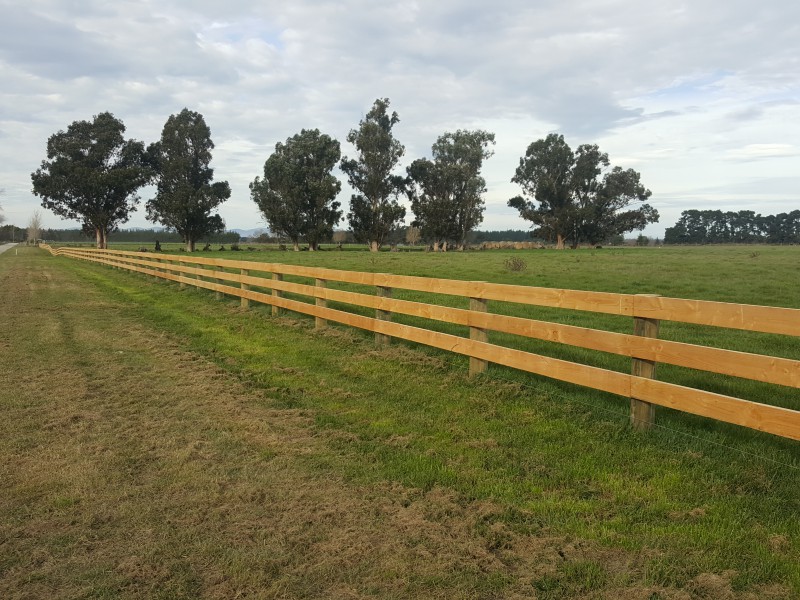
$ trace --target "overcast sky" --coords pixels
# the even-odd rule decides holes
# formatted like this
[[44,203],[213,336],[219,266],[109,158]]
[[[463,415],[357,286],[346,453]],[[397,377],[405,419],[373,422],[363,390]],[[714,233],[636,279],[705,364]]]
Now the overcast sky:
[[[46,157],[46,138],[74,122],[108,110],[126,123],[126,135],[149,143],[158,139],[166,118],[185,107],[202,113],[212,132],[215,177],[230,181],[233,196],[219,210],[229,228],[249,229],[265,225],[247,189],[276,144],[304,128],[317,128],[341,141],[343,154],[355,155],[345,139],[378,97],[388,97],[401,119],[394,132],[406,149],[402,170],[415,158],[429,155],[432,142],[447,130],[482,128],[496,133],[495,155],[484,166],[488,189],[483,229],[528,228],[506,201],[521,192],[510,180],[528,144],[552,132],[563,133],[571,147],[596,142],[614,164],[639,170],[662,220],[644,232],[658,237],[687,209],[753,210],[768,215],[800,208],[800,3],[795,0],[653,0],[646,2],[611,0],[428,0],[391,2],[376,0],[309,1],[184,0],[0,0],[0,187],[6,190],[0,200],[8,221],[24,227],[40,202],[31,193],[30,175]],[[153,192],[145,189],[141,206],[126,226],[148,226],[142,204]],[[42,208],[45,227],[73,226]],[[345,185],[340,198],[346,209],[350,191]]]

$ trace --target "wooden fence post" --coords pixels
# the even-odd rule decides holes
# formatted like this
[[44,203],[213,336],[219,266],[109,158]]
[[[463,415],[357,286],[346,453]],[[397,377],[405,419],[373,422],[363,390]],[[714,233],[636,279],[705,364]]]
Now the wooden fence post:
[[[377,345],[382,346],[389,345],[391,337],[387,335],[375,332],[375,341]],[[389,287],[377,286],[377,297],[392,298],[392,288]],[[376,309],[376,319],[383,321],[392,321],[392,312]]]
[[[273,281],[283,281],[284,279],[283,274],[273,272],[272,277]],[[272,307],[272,316],[279,316],[281,313],[281,308],[273,304]],[[283,292],[279,290],[273,289],[272,292],[272,296],[276,298],[283,298]]]
[[[655,422],[655,405],[630,397],[630,422],[633,428],[640,431],[650,430]],[[652,338],[658,338],[660,320],[634,316],[634,335]],[[654,379],[656,371],[656,362],[633,357],[632,362],[632,375],[647,378]],[[647,294],[641,294],[636,296],[651,297],[656,297],[659,295]]]
[[[222,300],[224,296],[223,292],[219,291],[215,291],[215,299],[218,300]],[[224,280],[215,278],[214,280],[216,284],[221,285],[223,284]],[[217,268],[215,265],[213,268],[216,273]]]
[[[178,261],[178,266],[183,267],[187,264],[183,261]],[[181,281],[180,283],[179,281],[179,288],[182,288],[181,289],[186,287],[185,283]],[[178,273],[180,277],[185,277],[188,275],[182,271]]]
[[[327,320],[320,317],[315,317],[315,329],[324,329],[327,325]],[[316,297],[315,302],[316,306],[321,307],[327,307],[327,300],[323,298]],[[315,286],[318,288],[325,288],[327,282],[323,279],[315,278]]]
[[[470,357],[469,364],[469,377],[485,372],[488,367],[488,361],[472,357]],[[488,342],[488,334],[486,330],[481,328],[469,326],[470,339],[482,342]],[[487,300],[479,298],[471,297],[469,310],[479,312],[487,312]]]
[[[249,309],[249,299],[241,296],[241,308],[245,309]],[[250,289],[248,285],[242,282],[240,286],[243,291],[246,291]],[[240,274],[242,276],[249,276],[249,271],[245,269],[241,269]]]

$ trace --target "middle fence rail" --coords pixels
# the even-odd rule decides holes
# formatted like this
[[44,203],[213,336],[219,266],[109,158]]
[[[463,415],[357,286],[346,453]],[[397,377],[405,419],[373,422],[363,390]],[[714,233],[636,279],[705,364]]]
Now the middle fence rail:
[[[482,373],[492,363],[631,398],[631,424],[638,429],[648,429],[654,422],[654,406],[659,405],[800,441],[800,411],[765,404],[654,379],[657,362],[800,389],[800,361],[791,359],[657,339],[661,320],[800,337],[800,310],[796,309],[670,298],[647,294],[640,295],[571,290],[387,274],[202,257],[68,247],[53,248],[42,246],[53,254],[86,260],[216,292],[217,296],[238,296],[246,309],[251,301],[271,305],[274,316],[283,309],[315,317],[316,327],[323,327],[330,321],[374,332],[378,344],[388,344],[391,337],[406,340],[470,357],[470,374]],[[489,330],[631,357],[631,374],[601,368],[489,343]],[[487,312],[489,301],[584,311],[629,317],[634,320],[634,335]],[[469,310],[391,297],[395,289],[469,298]],[[469,338],[391,321],[395,313],[469,327]],[[375,287],[375,295],[330,288],[329,281]],[[375,311],[374,317],[328,307],[329,300]],[[286,275],[314,279],[314,285],[285,281]],[[311,298],[313,304],[285,297],[286,293]],[[252,288],[269,289],[269,294]]]

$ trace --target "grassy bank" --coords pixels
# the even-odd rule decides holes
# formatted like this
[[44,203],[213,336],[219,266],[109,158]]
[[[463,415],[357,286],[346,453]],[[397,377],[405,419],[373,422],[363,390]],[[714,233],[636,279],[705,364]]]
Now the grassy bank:
[[[263,590],[266,597],[290,596],[467,597],[681,597],[682,593],[714,598],[726,594],[785,597],[800,593],[797,444],[754,433],[673,419],[672,427],[641,436],[627,429],[622,403],[590,392],[530,378],[507,382],[487,377],[471,382],[448,356],[398,345],[378,351],[365,336],[336,328],[317,334],[306,319],[268,317],[264,308],[243,312],[232,302],[214,302],[213,295],[30,250],[20,253],[21,265],[1,256],[3,345],[14,350],[2,361],[3,377],[26,392],[0,391],[4,414],[2,440],[11,485],[3,494],[3,581],[35,585],[104,591],[107,597],[170,585],[174,596],[237,590]],[[748,293],[722,279],[747,275],[772,292],[797,290],[796,265],[785,252],[716,256],[712,249],[693,263],[689,254],[666,255],[660,269],[649,266],[661,250],[525,254],[529,269],[522,274],[502,271],[503,253],[430,255],[338,253],[281,253],[281,261],[346,268],[544,285],[536,278],[554,277],[552,286],[610,290],[601,276],[641,280],[634,290],[743,302]],[[300,500],[284,508],[308,529],[269,519],[269,503],[251,506],[248,494],[262,488],[273,502],[280,501],[273,479],[286,486],[321,490],[352,502],[363,521],[360,529],[329,505],[326,512]],[[349,558],[314,570],[327,541],[346,530],[352,535],[332,552]],[[107,562],[98,570],[81,553],[95,542],[108,549]],[[323,594],[302,587],[303,568],[310,570]],[[269,441],[264,434],[279,417],[286,434]],[[277,526],[289,532],[279,541],[267,530]],[[147,531],[130,544],[123,531]],[[209,564],[219,583],[213,584],[201,566]],[[136,567],[119,567],[133,553]],[[749,261],[762,261],[751,274]]]

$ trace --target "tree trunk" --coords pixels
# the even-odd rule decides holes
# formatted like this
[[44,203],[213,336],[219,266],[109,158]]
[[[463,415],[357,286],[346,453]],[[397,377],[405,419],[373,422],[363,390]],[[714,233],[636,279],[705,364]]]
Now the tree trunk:
[[317,242],[309,242],[309,251],[316,251],[318,250],[318,246]]
[[299,252],[300,251],[299,242],[295,241],[293,243],[293,249],[295,252]]
[[445,240],[443,243],[442,241],[441,250],[443,252],[447,252],[448,244],[447,240],[446,242]]
[[186,242],[186,251],[190,253],[195,251],[195,241],[190,239],[189,238]]
[[433,249],[433,252],[439,252],[439,243],[438,241],[434,241],[432,245]]
[[96,237],[96,245],[98,249],[107,249],[107,234],[102,227],[95,227]]
[[370,251],[373,252],[378,252],[379,248],[378,242],[377,240],[373,240],[370,244]]
[[563,250],[565,247],[565,240],[562,234],[558,233],[557,236],[557,240],[556,249]]

